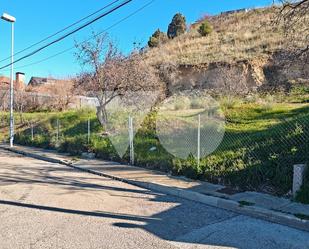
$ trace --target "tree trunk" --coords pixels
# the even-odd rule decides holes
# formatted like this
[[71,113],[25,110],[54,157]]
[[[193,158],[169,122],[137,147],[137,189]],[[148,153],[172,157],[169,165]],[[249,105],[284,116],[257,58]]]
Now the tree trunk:
[[100,105],[100,106],[97,107],[97,112],[96,114],[99,121],[102,126],[106,129],[108,120],[107,118],[107,114],[105,106]]

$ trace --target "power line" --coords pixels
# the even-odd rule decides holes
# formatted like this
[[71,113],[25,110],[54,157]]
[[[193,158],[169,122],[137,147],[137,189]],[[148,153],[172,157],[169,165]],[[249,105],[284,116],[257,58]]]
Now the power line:
[[[108,27],[95,35],[77,44],[78,45],[82,44],[88,41],[105,32],[109,30],[123,22],[131,17],[135,15],[156,1],[155,0],[151,0],[151,1],[141,7],[127,16],[121,19],[117,22]],[[39,64],[46,61],[65,53],[68,52],[73,49],[76,48],[76,45],[75,45],[60,52],[43,59],[32,63],[17,67],[15,68],[18,69],[19,69]],[[3,71],[5,71],[4,69]]]
[[[65,35],[60,37],[44,46],[18,59],[14,62],[15,63],[16,63],[29,57],[34,55],[35,54],[52,45],[58,42],[75,33],[88,26],[102,18],[110,14],[120,8],[126,5],[132,1],[134,0],[126,0],[125,2],[100,15],[94,19],[71,31]],[[13,63],[10,63],[0,68],[0,70],[5,68],[8,67],[13,64]]]
[[[107,5],[94,12],[83,18],[69,25],[53,34],[52,34],[41,40],[25,48],[20,51],[17,52],[13,55],[15,56],[24,52],[30,49],[55,36],[72,27],[93,16],[96,14],[109,7],[120,1],[121,0],[116,0]],[[0,63],[7,60],[11,58],[11,56],[8,57],[0,61]]]

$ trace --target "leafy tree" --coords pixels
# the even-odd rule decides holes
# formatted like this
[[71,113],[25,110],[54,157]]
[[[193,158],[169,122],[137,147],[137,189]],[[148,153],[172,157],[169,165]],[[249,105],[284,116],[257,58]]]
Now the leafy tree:
[[173,18],[171,23],[169,25],[167,34],[168,36],[168,38],[172,39],[185,33],[186,31],[187,26],[186,25],[186,19],[182,14],[178,13],[173,17]]
[[157,29],[154,33],[149,39],[148,44],[149,47],[157,47],[161,44],[165,43],[168,39],[167,35],[163,32],[160,31],[160,29]]
[[206,19],[200,26],[198,30],[198,31],[202,36],[206,36],[212,32],[212,27],[208,21]]

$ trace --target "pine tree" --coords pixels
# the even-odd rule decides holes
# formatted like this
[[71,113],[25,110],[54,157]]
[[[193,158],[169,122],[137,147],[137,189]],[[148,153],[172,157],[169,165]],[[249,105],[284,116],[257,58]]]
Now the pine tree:
[[176,37],[185,33],[187,28],[186,23],[186,19],[182,14],[178,13],[173,17],[173,18],[171,23],[169,25],[167,34],[168,36],[168,38],[172,39]]
[[157,29],[154,33],[149,39],[148,44],[148,46],[152,48],[153,47],[157,47],[161,44],[165,43],[168,39],[167,35],[163,32],[160,31],[160,29]]

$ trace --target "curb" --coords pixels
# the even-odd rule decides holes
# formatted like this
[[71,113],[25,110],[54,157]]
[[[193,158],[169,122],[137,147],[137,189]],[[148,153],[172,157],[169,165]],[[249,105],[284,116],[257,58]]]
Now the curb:
[[70,162],[45,156],[38,155],[34,153],[25,152],[20,150],[0,145],[0,148],[9,151],[29,157],[48,162],[64,165],[75,169],[111,179],[155,191],[174,196],[208,205],[214,207],[232,211],[237,213],[271,222],[291,227],[309,232],[309,220],[303,220],[296,217],[295,216],[280,212],[266,209],[254,206],[242,206],[237,202],[232,200],[221,198],[216,196],[206,195],[192,191],[164,185],[160,184],[146,182],[127,179],[85,168],[76,166]]

